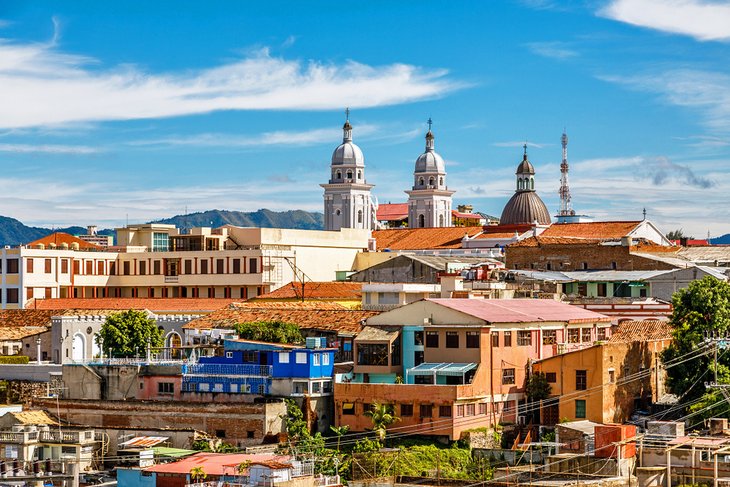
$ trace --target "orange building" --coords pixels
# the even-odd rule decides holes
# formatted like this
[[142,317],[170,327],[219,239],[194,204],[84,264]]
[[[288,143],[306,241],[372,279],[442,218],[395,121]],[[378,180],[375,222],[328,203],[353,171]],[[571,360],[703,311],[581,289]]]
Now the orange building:
[[391,405],[400,421],[392,426],[394,431],[445,436],[453,440],[460,438],[461,432],[477,427],[519,421],[518,404],[522,400],[527,366],[530,361],[549,357],[565,349],[588,347],[610,335],[610,319],[600,314],[551,300],[428,299],[409,304],[368,319],[366,328],[355,338],[353,373],[338,375],[335,387],[335,423],[348,426],[353,432],[371,429],[370,417],[363,415],[374,403]]
[[543,359],[534,363],[532,371],[545,373],[552,390],[552,398],[543,402],[541,423],[554,424],[564,419],[573,420],[585,419],[598,423],[620,423],[626,421],[635,409],[650,401],[655,402],[664,392],[663,370],[660,366],[660,353],[671,344],[671,325],[662,321],[627,321],[621,323],[609,339],[590,347]]

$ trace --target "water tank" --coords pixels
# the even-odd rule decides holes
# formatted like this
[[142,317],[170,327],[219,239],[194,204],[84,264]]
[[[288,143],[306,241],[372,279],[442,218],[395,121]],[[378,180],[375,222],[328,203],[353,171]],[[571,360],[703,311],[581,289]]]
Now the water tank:
[[80,247],[79,246],[78,242],[73,242],[71,245],[71,249],[74,250],[79,250]]

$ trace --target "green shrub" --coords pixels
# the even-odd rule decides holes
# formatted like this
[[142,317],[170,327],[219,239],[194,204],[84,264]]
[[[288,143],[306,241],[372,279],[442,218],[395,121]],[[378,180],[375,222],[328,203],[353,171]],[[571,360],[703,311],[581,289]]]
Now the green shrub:
[[5,356],[0,356],[0,364],[29,364],[29,357],[22,355],[7,355]]

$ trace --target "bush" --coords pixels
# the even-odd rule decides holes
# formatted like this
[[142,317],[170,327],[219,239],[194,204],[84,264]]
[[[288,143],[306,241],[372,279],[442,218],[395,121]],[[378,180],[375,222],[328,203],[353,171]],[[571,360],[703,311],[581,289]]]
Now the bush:
[[22,355],[10,355],[8,356],[0,356],[0,364],[29,364],[29,357]]

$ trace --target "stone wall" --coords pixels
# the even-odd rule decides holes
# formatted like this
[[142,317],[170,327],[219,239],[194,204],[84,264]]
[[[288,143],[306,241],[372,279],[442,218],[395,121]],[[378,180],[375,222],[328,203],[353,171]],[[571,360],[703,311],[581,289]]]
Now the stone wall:
[[550,270],[557,271],[572,271],[583,270],[583,262],[587,263],[588,269],[595,270],[599,269],[608,270],[613,269],[613,263],[616,262],[616,270],[624,271],[643,270],[670,270],[676,268],[668,264],[631,254],[630,250],[637,250],[637,248],[618,245],[602,245],[598,244],[578,245],[548,245],[532,247],[524,246],[507,246],[506,251],[506,268],[511,269],[531,269],[543,271],[548,270],[548,263],[550,263]]

